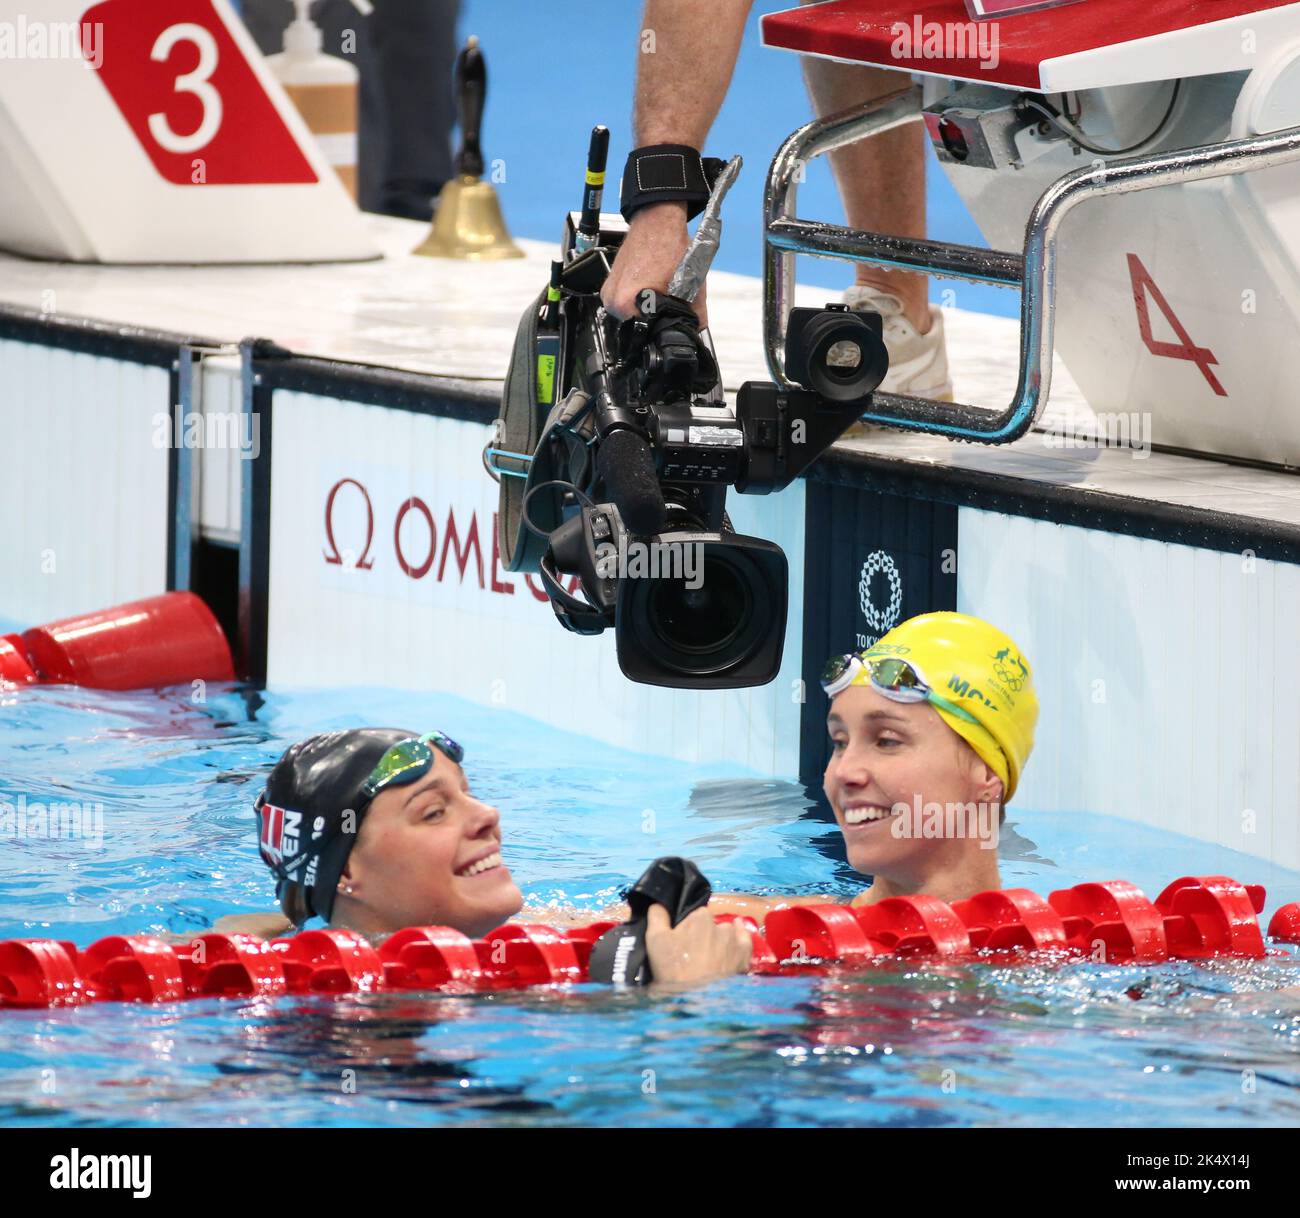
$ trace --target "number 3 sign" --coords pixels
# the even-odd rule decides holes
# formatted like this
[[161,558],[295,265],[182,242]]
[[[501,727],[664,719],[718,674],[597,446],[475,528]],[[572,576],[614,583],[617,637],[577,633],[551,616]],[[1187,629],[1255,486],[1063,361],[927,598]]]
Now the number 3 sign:
[[105,0],[85,11],[80,27],[99,26],[102,59],[97,73],[150,161],[165,180],[178,186],[314,183],[319,179],[210,0]]

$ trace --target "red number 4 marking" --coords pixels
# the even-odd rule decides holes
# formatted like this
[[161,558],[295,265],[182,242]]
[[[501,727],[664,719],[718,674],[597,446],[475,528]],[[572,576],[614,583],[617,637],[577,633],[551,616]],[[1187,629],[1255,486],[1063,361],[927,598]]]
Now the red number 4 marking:
[[[1227,392],[1211,370],[1218,362],[1210,349],[1196,346],[1138,256],[1131,253],[1127,257],[1133,293],[1142,340],[1150,352],[1157,356],[1186,360],[1195,363],[1217,395],[1227,397]],[[1148,293],[1181,341],[1177,343],[1158,341],[1153,338],[1147,299]]]

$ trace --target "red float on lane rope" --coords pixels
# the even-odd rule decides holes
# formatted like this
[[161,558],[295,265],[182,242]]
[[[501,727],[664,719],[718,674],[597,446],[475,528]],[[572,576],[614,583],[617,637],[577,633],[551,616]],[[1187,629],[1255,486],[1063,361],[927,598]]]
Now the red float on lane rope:
[[28,658],[25,645],[21,637],[15,634],[0,636],[0,691],[10,688],[21,687],[36,683],[39,679]]
[[[197,996],[272,997],[286,994],[514,987],[584,981],[591,944],[614,924],[605,922],[564,930],[534,924],[504,925],[477,942],[448,927],[411,927],[390,936],[377,951],[362,935],[346,930],[307,931],[269,944],[248,935],[205,934],[182,950],[148,936],[107,936],[80,953],[72,943],[49,940],[0,941],[0,1007],[54,1007],[101,1001],[168,1001]],[[1113,962],[1221,955],[1256,957],[1265,954],[1255,913],[1264,906],[1264,890],[1220,876],[1179,878],[1164,889],[1155,905],[1125,880],[1081,885],[1052,893],[1047,903],[1026,888],[986,892],[951,906],[930,896],[891,898],[869,906],[809,905],[775,910],[767,916],[762,933],[751,917],[721,914],[717,922],[741,922],[753,941],[752,972],[778,972],[783,960],[857,963],[899,955],[961,956],[978,949],[1011,953],[1065,948],[1091,953],[1097,941],[1105,945],[1105,960]],[[1268,930],[1279,941],[1300,942],[1300,904],[1280,907]]]
[[1250,892],[1236,881],[1224,876],[1184,877],[1171,882],[1156,899],[1155,905],[1163,915],[1170,955],[1181,958],[1203,958],[1218,955],[1262,957],[1266,952]]
[[77,962],[87,987],[98,1001],[161,1002],[182,1000],[188,995],[181,963],[174,948],[158,939],[145,936],[113,936],[99,940],[79,955]]
[[1278,908],[1271,919],[1268,930],[1269,937],[1277,941],[1295,944],[1300,944],[1300,903],[1289,903]]
[[78,1005],[91,1000],[82,983],[75,966],[75,949],[69,954],[68,945],[50,940],[17,940],[0,942],[0,1006],[47,1008]]
[[1042,898],[1027,888],[982,892],[969,899],[953,903],[952,908],[967,928],[973,949],[993,951],[1024,951],[1062,949],[1066,947],[1067,937],[1062,917]]
[[45,682],[113,690],[122,690],[184,684],[197,680],[228,681],[234,676],[229,645],[217,621],[203,601],[191,592],[172,592],[28,630],[21,638],[34,669]]
[[767,941],[778,960],[800,963],[812,960],[847,961],[868,959],[882,953],[869,939],[851,908],[837,905],[819,904],[789,907],[776,910],[765,916],[764,929]]
[[337,929],[325,929],[300,932],[292,937],[273,941],[270,948],[280,955],[287,986],[292,993],[321,992],[340,993],[373,991],[383,987],[384,965],[379,954],[365,937],[353,931]]
[[1070,946],[1092,956],[1100,945],[1105,962],[1115,963],[1160,961],[1168,958],[1168,948],[1162,915],[1137,887],[1126,881],[1081,884],[1069,889],[1052,892],[1048,899],[1050,905],[1062,916]]
[[186,968],[186,982],[192,996],[273,997],[290,992],[280,956],[268,943],[246,934],[226,934],[209,933],[197,937],[189,956],[181,955],[182,967]]
[[503,985],[526,985],[583,980],[583,973],[574,946],[563,934],[553,928],[536,924],[508,924],[491,931],[484,939],[475,942],[480,968],[486,978]]
[[868,937],[887,951],[902,955],[962,955],[971,952],[971,940],[965,926],[951,907],[937,898],[922,894],[908,897],[888,898],[874,904],[854,907],[853,912]]
[[450,983],[464,984],[478,981],[482,975],[474,942],[462,933],[451,928],[433,926],[405,929],[387,938],[380,947],[379,954],[384,964],[384,981],[387,988],[410,989],[434,988]]

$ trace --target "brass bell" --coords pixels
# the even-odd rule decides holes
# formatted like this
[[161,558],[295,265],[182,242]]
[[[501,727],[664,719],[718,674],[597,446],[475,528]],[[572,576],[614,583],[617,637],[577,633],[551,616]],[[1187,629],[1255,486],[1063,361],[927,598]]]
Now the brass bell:
[[483,159],[479,140],[486,92],[486,67],[476,36],[471,36],[458,56],[455,70],[456,94],[462,140],[455,160],[456,174],[441,191],[432,229],[425,241],[413,252],[418,255],[473,260],[493,260],[525,257],[524,253],[512,240],[506,228],[495,186],[483,180]]

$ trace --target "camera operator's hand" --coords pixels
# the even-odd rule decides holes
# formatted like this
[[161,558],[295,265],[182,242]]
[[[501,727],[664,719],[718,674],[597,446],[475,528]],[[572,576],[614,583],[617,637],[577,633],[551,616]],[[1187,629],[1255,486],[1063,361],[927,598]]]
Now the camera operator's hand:
[[[633,217],[601,293],[602,301],[608,311],[621,320],[639,313],[641,292],[650,288],[664,293],[689,244],[685,203],[669,203],[652,204],[638,211]],[[693,303],[702,330],[707,326],[706,282]]]
[[648,911],[645,944],[655,982],[695,982],[746,971],[752,955],[752,940],[740,922],[717,923],[706,908],[696,909],[673,928],[666,908],[653,904]]

